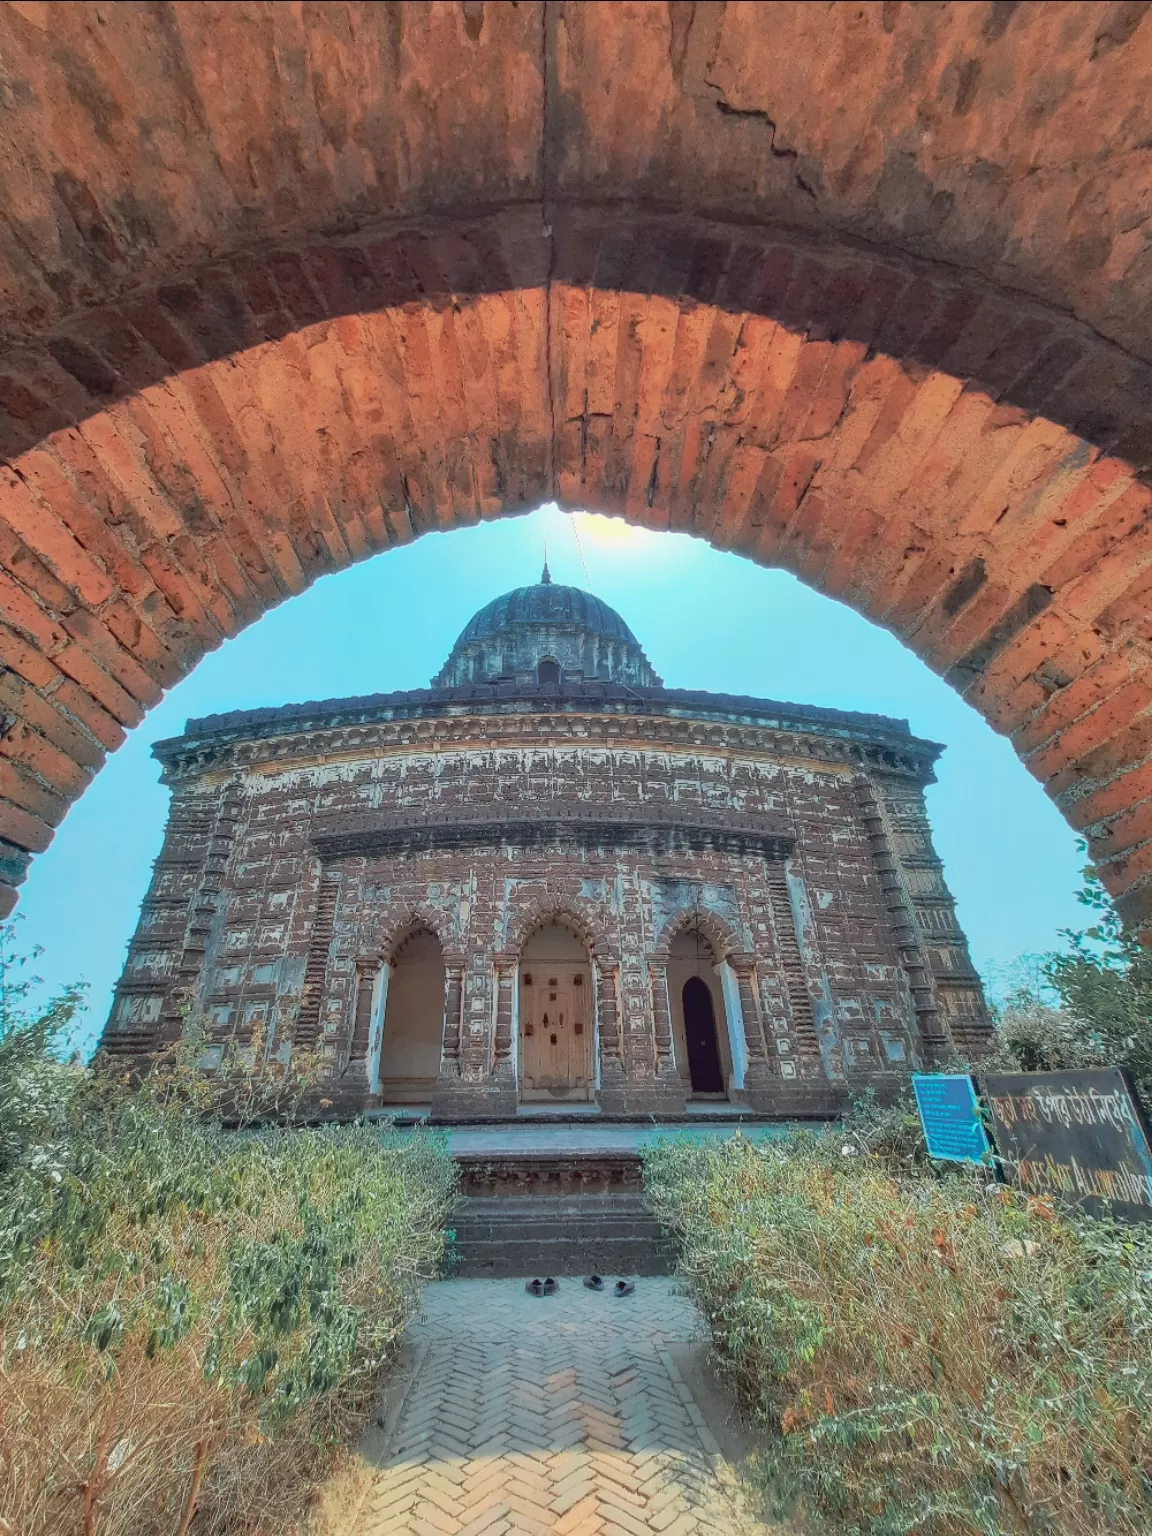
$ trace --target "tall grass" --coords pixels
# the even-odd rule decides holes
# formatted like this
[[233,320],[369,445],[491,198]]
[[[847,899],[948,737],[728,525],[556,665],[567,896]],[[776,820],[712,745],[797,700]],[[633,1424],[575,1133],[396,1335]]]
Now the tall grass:
[[1152,1238],[1146,1230],[1061,1219],[1046,1205],[960,1174],[939,1179],[893,1174],[874,1158],[842,1156],[841,1139],[804,1137],[756,1147],[740,1139],[708,1148],[662,1143],[646,1155],[646,1187],[660,1217],[679,1237],[684,1272],[711,1325],[717,1350],[760,1424],[760,1470],[775,1498],[839,1529],[876,1536],[951,1536],[1146,1535],[1152,1528]]
[[0,1089],[10,1102],[41,1107],[22,1116],[30,1131],[19,1149],[9,1137],[0,1196],[0,1534],[82,1533],[86,1536],[178,1536],[290,1529],[326,1468],[331,1449],[361,1424],[424,1283],[438,1272],[455,1185],[453,1167],[440,1141],[362,1127],[225,1131],[212,1121],[179,1073],[160,1071],[140,1085],[58,1065],[22,1030],[0,1039]]

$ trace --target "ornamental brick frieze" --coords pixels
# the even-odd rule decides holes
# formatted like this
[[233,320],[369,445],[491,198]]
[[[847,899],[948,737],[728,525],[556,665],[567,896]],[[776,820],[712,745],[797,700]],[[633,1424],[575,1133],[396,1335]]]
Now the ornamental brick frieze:
[[460,816],[402,817],[368,826],[355,824],[346,831],[317,833],[313,841],[317,853],[326,861],[351,856],[403,850],[409,853],[506,845],[525,851],[552,848],[639,848],[655,854],[708,851],[739,857],[754,855],[777,860],[788,857],[795,839],[782,832],[732,821],[690,820],[660,807],[647,807],[641,816],[605,818],[601,808],[566,807],[563,815],[519,814],[505,818],[468,818]]
[[488,751],[506,744],[573,747],[574,726],[579,727],[581,747],[635,745],[671,749],[810,759],[826,772],[833,765],[870,768],[930,783],[935,753],[912,750],[910,745],[743,725],[703,723],[667,717],[592,716],[551,718],[526,715],[451,718],[424,722],[422,732],[392,722],[303,733],[286,738],[196,743],[195,748],[163,753],[166,780],[172,783],[205,773],[282,768],[289,757],[293,772],[337,767],[338,762],[367,753],[408,753],[418,749]]

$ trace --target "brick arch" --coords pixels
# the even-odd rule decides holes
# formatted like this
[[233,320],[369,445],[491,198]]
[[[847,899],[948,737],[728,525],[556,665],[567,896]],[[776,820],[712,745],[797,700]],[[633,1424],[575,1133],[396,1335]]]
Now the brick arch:
[[600,914],[594,904],[584,898],[543,895],[516,906],[509,916],[505,953],[518,957],[529,938],[541,928],[551,923],[558,923],[572,928],[588,949],[590,959],[606,964],[618,964],[614,946],[610,943]]
[[685,907],[673,914],[665,923],[652,953],[653,958],[667,960],[671,944],[681,931],[698,929],[710,942],[718,961],[726,960],[730,954],[743,948],[729,926],[716,914],[704,908]]
[[377,935],[370,955],[376,963],[390,963],[400,945],[417,929],[426,929],[435,935],[447,964],[459,958],[456,951],[446,937],[446,922],[444,914],[427,905],[408,905],[396,904],[384,909],[377,922]]
[[8,220],[0,231],[0,666],[0,906],[125,728],[216,644],[321,574],[434,528],[457,527],[547,500],[619,513],[650,528],[681,528],[795,574],[894,631],[1003,732],[1090,845],[1127,918],[1152,921],[1152,724],[1149,374],[1152,284],[1138,239],[1152,133],[1146,91],[1152,21],[1133,6],[591,6],[545,5],[18,7],[0,15],[11,101],[5,124],[22,151],[0,162]]

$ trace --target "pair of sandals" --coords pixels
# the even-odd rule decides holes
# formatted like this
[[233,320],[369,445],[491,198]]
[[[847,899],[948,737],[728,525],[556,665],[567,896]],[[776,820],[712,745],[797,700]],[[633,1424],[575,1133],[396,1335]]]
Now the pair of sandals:
[[[633,1294],[635,1290],[634,1283],[621,1278],[616,1283],[613,1289],[613,1294],[618,1297],[623,1297]],[[595,1291],[603,1291],[605,1287],[605,1280],[600,1276],[594,1274],[584,1279],[583,1283],[586,1288]]]
[[[525,1289],[527,1293],[536,1297],[550,1296],[558,1290],[558,1281],[551,1276],[543,1280],[536,1278],[526,1282]],[[613,1289],[613,1294],[618,1297],[624,1297],[633,1294],[635,1290],[635,1283],[619,1278]],[[604,1279],[598,1275],[593,1275],[584,1278],[583,1285],[592,1291],[602,1291],[606,1288]]]

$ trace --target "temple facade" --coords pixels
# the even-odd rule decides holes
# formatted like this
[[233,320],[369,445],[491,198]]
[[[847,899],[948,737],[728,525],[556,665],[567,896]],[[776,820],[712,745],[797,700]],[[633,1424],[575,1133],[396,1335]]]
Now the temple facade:
[[522,1105],[597,1106],[603,1114],[674,1114],[723,1101],[780,1116],[835,1113],[851,1088],[890,1087],[903,1072],[977,1054],[990,1030],[982,993],[933,844],[923,796],[941,748],[886,717],[665,687],[622,617],[588,593],[551,582],[546,568],[541,582],[499,597],[474,615],[429,689],[206,716],[154,749],[172,796],[167,830],[103,1039],[108,1051],[143,1059],[195,1023],[206,1042],[202,1065],[212,1071],[230,1047],[281,1064],[302,1050],[322,1056],[324,1105],[337,1115],[391,1106],[426,1109],[443,1119],[514,1115]]

